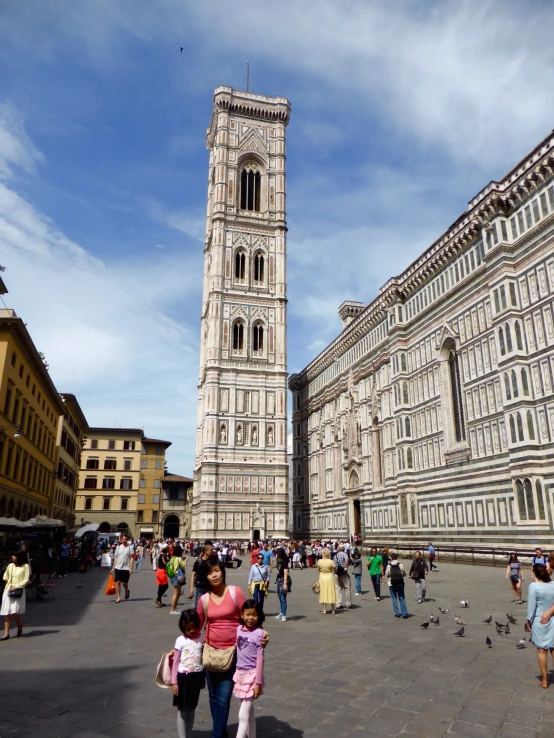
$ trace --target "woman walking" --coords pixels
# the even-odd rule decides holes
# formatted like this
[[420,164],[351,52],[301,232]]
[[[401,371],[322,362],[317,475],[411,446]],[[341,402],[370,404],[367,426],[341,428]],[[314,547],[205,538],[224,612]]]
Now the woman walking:
[[10,638],[10,617],[14,620],[17,625],[17,638],[22,635],[22,627],[21,615],[25,613],[25,607],[26,603],[25,594],[25,588],[29,581],[30,577],[30,570],[27,561],[27,554],[21,551],[11,556],[11,562],[7,567],[4,574],[3,579],[6,584],[4,589],[0,611],[0,615],[4,617],[4,635],[0,640],[6,640]]
[[535,564],[532,569],[536,580],[529,585],[528,596],[527,621],[524,629],[532,634],[532,640],[537,649],[537,656],[542,679],[537,685],[545,689],[549,687],[547,662],[548,650],[554,660],[554,620],[548,619],[545,625],[546,616],[550,617],[554,612],[554,585],[549,576],[545,565]]
[[276,617],[276,619],[280,619],[282,622],[286,622],[287,606],[287,596],[290,591],[291,585],[291,581],[289,573],[289,561],[288,556],[283,548],[279,548],[276,553],[277,563],[277,577],[276,581],[277,585],[277,591],[280,604],[280,612]]
[[523,604],[522,595],[522,582],[524,581],[522,568],[516,553],[512,553],[510,556],[506,571],[506,580],[510,580],[513,591],[515,595],[515,600],[512,601],[518,604]]
[[362,557],[361,553],[355,545],[350,554],[350,558],[353,566],[353,574],[355,581],[355,596],[360,596],[362,593],[361,587],[362,571]]
[[327,605],[330,606],[332,614],[335,615],[335,606],[337,601],[337,597],[334,574],[335,574],[337,567],[331,559],[331,555],[328,548],[322,549],[322,558],[317,561],[317,566],[319,573],[319,585],[320,589],[319,596],[319,602],[321,606],[321,613],[325,615]]
[[270,573],[268,566],[263,563],[264,558],[262,553],[257,554],[257,562],[251,566],[248,581],[248,586],[254,600],[259,603],[262,611],[268,587]]
[[416,585],[416,598],[418,603],[425,602],[426,596],[426,575],[428,572],[428,568],[426,563],[422,556],[420,551],[415,551],[415,558],[413,559],[409,573],[409,577],[413,579]]
[[180,611],[177,609],[182,587],[186,582],[185,568],[188,557],[182,558],[183,550],[178,544],[173,548],[173,555],[168,563],[168,577],[171,572],[170,582],[174,588],[172,598],[170,615],[180,615]]

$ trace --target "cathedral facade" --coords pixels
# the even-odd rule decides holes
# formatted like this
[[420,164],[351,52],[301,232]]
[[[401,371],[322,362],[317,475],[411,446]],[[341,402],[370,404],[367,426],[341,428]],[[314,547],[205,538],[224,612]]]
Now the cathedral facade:
[[192,536],[198,538],[252,539],[287,537],[288,525],[286,297],[286,197],[285,134],[291,107],[287,100],[220,87],[215,90],[213,112],[206,139],[209,156],[208,201],[203,290],[196,457],[192,509]]
[[554,526],[554,138],[551,134],[499,182],[491,182],[469,204],[467,211],[403,273],[390,279],[371,303],[344,302],[338,311],[344,325],[341,334],[300,373],[291,376],[293,449],[292,461],[293,527],[296,537],[344,538],[357,532],[368,543],[401,543],[413,540],[463,544],[540,543],[551,545]]

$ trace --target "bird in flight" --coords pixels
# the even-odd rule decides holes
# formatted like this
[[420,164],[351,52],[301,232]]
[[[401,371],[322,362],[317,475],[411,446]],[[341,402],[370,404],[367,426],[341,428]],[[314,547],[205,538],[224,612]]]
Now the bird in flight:
[[488,648],[492,648],[492,642],[491,640],[487,635],[486,642]]
[[182,54],[183,48],[183,47],[180,47],[180,51]]

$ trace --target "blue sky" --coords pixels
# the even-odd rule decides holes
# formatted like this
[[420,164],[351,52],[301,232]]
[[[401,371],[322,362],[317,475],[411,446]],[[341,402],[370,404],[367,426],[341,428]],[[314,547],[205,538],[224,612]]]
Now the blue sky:
[[250,61],[252,91],[290,98],[293,113],[288,129],[288,182],[289,372],[301,370],[341,329],[336,309],[345,298],[369,302],[388,278],[400,272],[454,221],[474,195],[492,179],[499,178],[554,128],[553,3],[493,2],[381,2],[341,0],[285,0],[272,4],[258,0],[48,0],[4,0],[0,9],[0,263],[6,267],[7,303],[25,320],[39,350],[46,354],[57,389],[76,394],[91,424],[143,427],[149,435],[173,441],[168,463],[174,472],[193,474],[202,260],[207,173],[205,135],[216,85],[244,86],[246,60]]

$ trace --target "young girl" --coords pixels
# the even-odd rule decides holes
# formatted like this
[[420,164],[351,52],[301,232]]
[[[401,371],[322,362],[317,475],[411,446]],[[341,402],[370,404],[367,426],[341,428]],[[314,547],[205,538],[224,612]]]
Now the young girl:
[[180,614],[179,627],[183,634],[177,638],[174,649],[174,655],[172,671],[172,681],[174,698],[172,704],[178,708],[177,719],[177,729],[179,738],[191,738],[193,728],[195,712],[198,702],[200,690],[204,688],[205,684],[204,668],[202,662],[203,635],[201,631],[200,619],[195,609],[187,609]]
[[156,570],[156,579],[158,587],[157,597],[154,601],[158,607],[164,607],[165,605],[162,601],[163,595],[167,592],[169,585],[166,570],[166,561],[165,557],[160,557],[158,566]]
[[260,644],[264,634],[262,627],[265,617],[261,604],[255,600],[249,599],[244,602],[241,609],[241,624],[237,629],[236,651],[237,655],[236,670],[233,678],[235,683],[233,694],[241,700],[241,706],[239,712],[239,726],[236,738],[256,738],[255,718],[253,701],[261,695],[263,690],[263,676],[264,650]]

